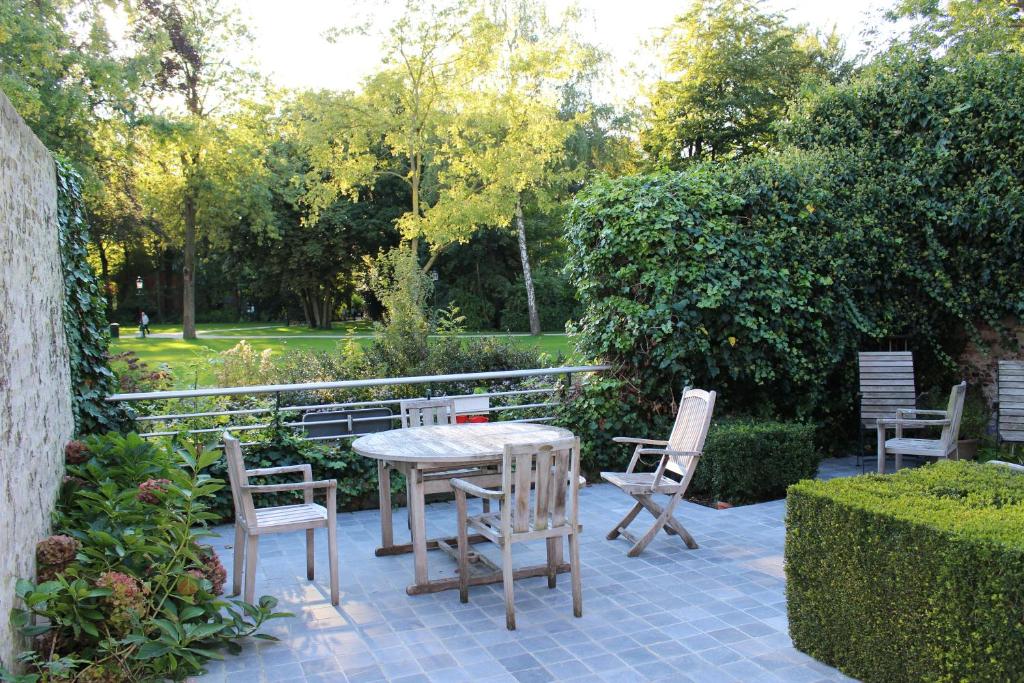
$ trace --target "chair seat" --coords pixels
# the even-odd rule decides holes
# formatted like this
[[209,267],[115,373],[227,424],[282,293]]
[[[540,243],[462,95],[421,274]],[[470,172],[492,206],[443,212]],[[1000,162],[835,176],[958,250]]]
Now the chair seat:
[[269,533],[300,528],[304,529],[319,526],[326,526],[328,516],[326,507],[313,503],[260,508],[256,509],[257,527],[249,531],[253,533]]
[[885,440],[885,450],[889,453],[897,453],[909,455],[927,456],[934,457],[944,457],[948,455],[944,450],[942,445],[942,441],[933,439],[897,438]]
[[624,473],[602,472],[600,477],[627,493],[656,493],[672,495],[681,489],[681,484],[669,478],[662,476],[659,482],[655,485],[655,473]]

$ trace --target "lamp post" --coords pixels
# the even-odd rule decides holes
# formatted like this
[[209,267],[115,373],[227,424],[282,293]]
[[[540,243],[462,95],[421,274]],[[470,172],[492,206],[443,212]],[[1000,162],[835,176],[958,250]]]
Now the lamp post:
[[144,283],[142,277],[138,275],[135,282],[136,290],[140,295],[144,287]]

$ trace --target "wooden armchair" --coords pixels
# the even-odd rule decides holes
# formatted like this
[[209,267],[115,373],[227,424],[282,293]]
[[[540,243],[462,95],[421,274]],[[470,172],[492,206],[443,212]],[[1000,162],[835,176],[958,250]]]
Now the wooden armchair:
[[[602,472],[601,477],[637,500],[634,506],[608,534],[607,539],[612,540],[621,535],[634,544],[627,554],[630,558],[638,556],[662,529],[679,535],[690,549],[696,549],[698,545],[690,534],[673,515],[673,511],[688,487],[701,456],[712,416],[716,393],[687,388],[683,394],[675,422],[668,441],[616,436],[614,442],[635,445],[633,456],[625,473]],[[656,518],[654,525],[641,537],[634,536],[626,530],[643,508]],[[635,472],[642,456],[659,456],[659,463],[653,473]],[[668,495],[669,499],[664,509],[652,500],[654,494]],[[671,472],[677,479],[665,474]]]
[[[901,468],[903,455],[912,455],[937,458],[947,458],[957,455],[957,446],[967,384],[963,382],[952,388],[946,410],[924,410],[913,408],[905,408],[897,410],[895,419],[877,419],[878,472],[884,474],[886,455],[895,454],[895,470]],[[903,428],[943,427],[939,439],[926,439],[904,438]],[[887,429],[895,429],[895,438],[886,439]],[[934,419],[919,419],[919,416],[932,416]]]
[[[224,431],[223,438],[235,513],[235,530],[233,576],[233,594],[238,595],[241,590],[243,566],[245,575],[244,601],[252,603],[255,591],[255,576],[258,559],[258,540],[261,535],[302,530],[306,530],[307,579],[314,580],[314,529],[327,528],[330,574],[331,603],[335,605],[339,604],[339,586],[336,511],[337,482],[333,479],[313,481],[311,466],[306,464],[249,470],[245,470],[240,441]],[[299,504],[259,508],[254,505],[254,495],[286,491],[303,491],[304,502]],[[250,485],[249,478],[290,473],[302,473],[303,482],[266,485]],[[318,490],[326,491],[326,507],[313,502],[313,493]]]
[[[500,490],[486,489],[462,479],[451,479],[450,484],[456,495],[460,600],[467,603],[470,579],[468,527],[500,547],[502,552],[502,572],[506,610],[506,625],[509,630],[515,630],[514,586],[515,573],[512,566],[512,544],[525,541],[546,540],[548,588],[555,588],[563,537],[568,537],[574,616],[582,617],[582,593],[579,562],[578,519],[579,464],[579,439],[569,438],[546,443],[505,447],[502,463],[502,481]],[[500,511],[472,516],[467,515],[467,495],[499,503]],[[531,505],[531,488],[534,492]]]

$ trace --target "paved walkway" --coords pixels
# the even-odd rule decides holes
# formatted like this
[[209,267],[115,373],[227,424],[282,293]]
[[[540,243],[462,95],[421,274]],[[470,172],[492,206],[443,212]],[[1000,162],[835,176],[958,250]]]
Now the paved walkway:
[[[404,681],[664,681],[725,683],[847,681],[852,680],[794,649],[787,633],[783,563],[785,501],[718,510],[683,502],[677,514],[702,547],[688,551],[678,538],[661,534],[638,559],[626,558],[627,541],[605,541],[605,534],[628,509],[630,499],[607,484],[586,487],[581,496],[584,617],[573,619],[568,575],[560,575],[557,589],[549,590],[543,577],[516,582],[517,632],[506,631],[500,584],[471,589],[469,604],[460,604],[457,591],[411,597],[404,590],[412,577],[412,555],[378,558],[372,553],[379,540],[379,517],[374,510],[339,515],[341,567],[341,606],[329,604],[325,537],[318,531],[317,581],[306,581],[302,533],[265,537],[261,542],[256,594],[274,594],[296,618],[276,620],[266,630],[282,639],[278,642],[247,642],[243,654],[212,665],[204,681]],[[438,503],[427,507],[428,534],[451,533],[454,528],[454,504]],[[859,471],[851,458],[823,463],[821,477],[846,476]],[[231,528],[220,526],[213,542],[231,574]],[[431,577],[454,575],[453,563],[441,553],[430,552]],[[541,544],[525,544],[525,553],[516,548],[516,563],[539,562]],[[396,515],[396,539],[404,532],[404,515]]]

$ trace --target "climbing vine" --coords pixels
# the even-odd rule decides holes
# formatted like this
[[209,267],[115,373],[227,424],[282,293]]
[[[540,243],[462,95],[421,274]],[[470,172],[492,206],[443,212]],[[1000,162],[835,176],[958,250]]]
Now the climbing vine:
[[69,354],[72,400],[76,433],[83,434],[109,431],[123,426],[126,416],[120,407],[105,402],[105,397],[114,391],[115,377],[108,364],[109,341],[104,304],[96,276],[86,258],[90,231],[84,217],[80,175],[69,165],[57,158],[56,169],[58,197],[57,206],[58,229],[64,289],[63,321]]

